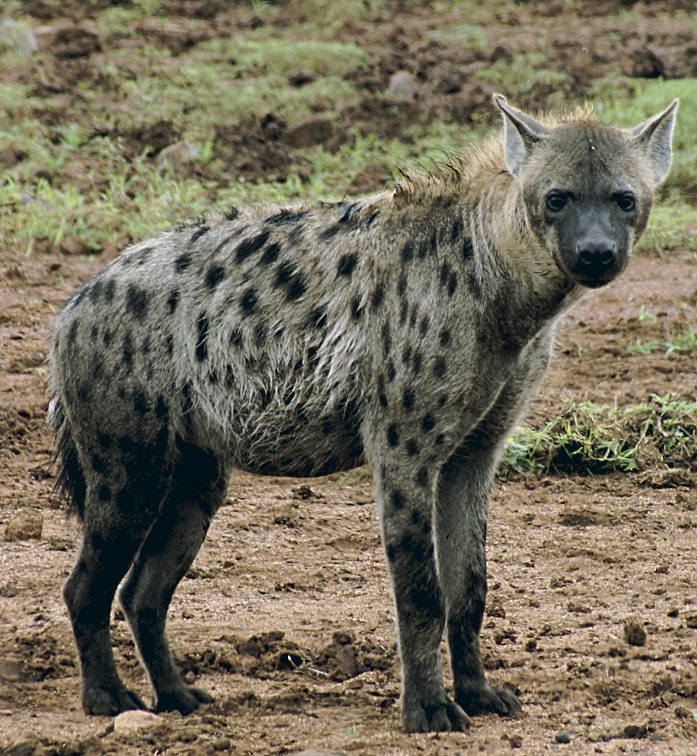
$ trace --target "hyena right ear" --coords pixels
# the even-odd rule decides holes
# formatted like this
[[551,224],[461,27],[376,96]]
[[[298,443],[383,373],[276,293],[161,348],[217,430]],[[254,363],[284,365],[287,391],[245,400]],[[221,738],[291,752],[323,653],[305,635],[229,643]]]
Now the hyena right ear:
[[506,167],[513,176],[517,176],[521,170],[531,149],[544,138],[548,131],[546,127],[521,111],[509,105],[504,97],[499,94],[494,94],[494,101],[503,113],[505,155]]
[[672,141],[674,126],[679,100],[675,99],[666,110],[642,123],[630,131],[631,137],[644,151],[651,164],[655,183],[657,185],[662,183],[668,175],[672,161]]

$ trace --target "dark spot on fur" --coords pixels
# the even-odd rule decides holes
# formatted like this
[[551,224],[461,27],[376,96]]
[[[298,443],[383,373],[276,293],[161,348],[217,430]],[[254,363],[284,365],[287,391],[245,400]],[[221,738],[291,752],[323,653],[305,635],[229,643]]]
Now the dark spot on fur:
[[256,324],[254,330],[254,342],[257,347],[261,347],[265,344],[267,337],[268,333],[268,329],[266,323],[262,321]]
[[429,412],[422,418],[422,429],[426,432],[430,432],[436,426],[436,422],[433,416]]
[[286,298],[290,301],[294,301],[299,299],[307,292],[307,285],[305,279],[300,273],[296,273],[291,280],[287,288]]
[[405,273],[401,273],[399,279],[398,278],[397,290],[400,297],[403,297],[406,291],[407,285],[407,278]]
[[413,409],[415,401],[415,397],[413,389],[407,388],[403,390],[402,401],[403,406],[406,411],[410,411]]
[[91,327],[90,332],[91,340],[93,341],[97,340],[98,334],[98,328],[94,323]]
[[429,331],[430,321],[428,315],[424,315],[421,320],[419,327],[419,333],[421,337],[425,337]]
[[222,282],[225,276],[226,272],[224,267],[219,265],[213,265],[208,270],[206,277],[206,285],[208,289],[213,290]]
[[452,297],[457,287],[458,280],[456,272],[452,272],[449,277],[448,282],[447,289],[449,297]]
[[384,283],[378,283],[371,296],[371,309],[374,311],[379,308],[382,303],[384,299]]
[[445,407],[449,400],[449,397],[447,393],[440,396],[438,402],[439,407],[441,408]]
[[462,233],[463,231],[463,223],[461,219],[457,218],[453,223],[451,231],[451,238],[452,242],[456,242]]
[[100,446],[105,450],[109,450],[113,444],[113,439],[111,435],[104,433],[98,433],[97,440]]
[[189,253],[185,253],[178,256],[175,260],[175,270],[180,273],[188,269],[192,262],[192,257]]
[[445,286],[452,271],[450,264],[446,261],[442,263],[440,271],[440,278],[439,278],[441,286]]
[[308,211],[295,211],[288,209],[283,209],[276,214],[269,217],[265,220],[265,223],[271,225],[286,225],[295,224],[308,214]]
[[435,358],[433,368],[433,372],[434,376],[438,378],[442,378],[445,376],[447,368],[447,364],[444,356],[440,355]]
[[472,243],[471,239],[466,237],[463,241],[462,249],[463,255],[463,260],[468,260],[472,258],[474,252]]
[[414,245],[412,241],[408,240],[403,246],[401,252],[401,258],[402,264],[407,264],[413,259],[414,255]]
[[94,453],[91,458],[91,465],[93,470],[97,473],[104,474],[107,470],[107,465],[105,459]]
[[167,419],[169,414],[169,409],[164,397],[160,394],[157,399],[155,407],[155,413],[158,418],[163,419]]
[[136,413],[143,416],[149,413],[151,408],[146,394],[142,390],[138,390],[134,392],[133,401],[133,408]]
[[436,435],[434,443],[439,446],[443,444],[445,440],[445,435],[441,433]]
[[386,394],[383,392],[379,392],[378,395],[378,400],[380,405],[385,409],[388,407],[388,400]]
[[170,314],[174,313],[178,305],[179,297],[179,291],[175,288],[170,294],[167,300],[167,304],[169,309]]
[[113,301],[115,295],[116,287],[116,283],[114,279],[109,279],[106,283],[104,289],[104,295],[107,302],[110,303]]
[[232,346],[240,347],[243,343],[243,335],[241,329],[237,327],[232,330],[229,341]]
[[430,239],[430,248],[432,253],[436,252],[438,248],[438,236],[436,231],[433,231],[433,232]]
[[409,305],[406,298],[401,302],[399,322],[400,326],[404,325],[407,319],[409,309]]
[[255,309],[257,302],[257,295],[256,291],[252,286],[244,292],[240,301],[243,313],[245,316],[250,314]]
[[412,369],[414,373],[418,375],[421,371],[422,367],[422,354],[420,350],[415,350],[413,355],[412,362]]
[[408,439],[405,445],[408,456],[414,456],[418,455],[419,450],[417,442],[412,438]]
[[387,430],[387,437],[388,443],[390,447],[396,447],[399,443],[399,434],[397,428],[395,424],[391,424]]
[[277,243],[272,243],[265,249],[264,253],[261,258],[260,262],[264,265],[269,265],[273,263],[278,259],[280,252],[280,245]]
[[402,510],[405,505],[405,500],[403,494],[398,490],[393,490],[391,494],[390,501],[393,509],[398,510]]
[[338,223],[328,227],[321,232],[320,237],[321,238],[326,240],[331,238],[341,231],[342,231],[344,227],[341,223]]
[[423,487],[428,487],[429,475],[427,467],[421,467],[418,471],[415,477],[417,484]]
[[351,277],[357,262],[357,256],[354,254],[348,254],[341,257],[337,266],[337,275],[340,276]]
[[239,263],[243,261],[263,247],[269,239],[270,233],[269,231],[265,231],[245,240],[239,244],[236,250],[236,259]]
[[198,318],[197,323],[198,336],[195,351],[196,359],[200,362],[206,359],[207,355],[207,343],[209,331],[209,322],[205,313],[201,313]]
[[339,217],[339,223],[345,223],[351,220],[359,206],[358,203],[341,203],[339,207],[341,211]]
[[98,276],[94,281],[89,291],[89,300],[95,303],[99,300],[103,288],[103,284],[102,280]]
[[124,367],[129,368],[132,366],[134,350],[132,337],[130,331],[127,330],[124,336],[123,343],[122,358],[122,363]]
[[204,225],[197,229],[191,236],[188,242],[189,246],[193,245],[197,240],[206,234],[209,230],[208,226]]
[[412,349],[411,344],[407,343],[404,349],[402,356],[402,364],[406,366],[410,363],[412,354]]
[[240,213],[239,209],[233,206],[231,206],[224,214],[225,219],[229,221],[234,221],[239,217]]
[[135,318],[141,321],[145,318],[148,308],[148,293],[142,289],[133,284],[129,284],[126,294],[126,304],[127,308]]
[[386,371],[387,378],[388,382],[392,382],[396,375],[396,370],[394,364],[392,360],[388,360]]
[[418,257],[421,261],[427,257],[430,250],[430,243],[426,240],[422,240],[419,245],[417,252]]
[[172,356],[174,350],[173,337],[170,333],[166,338],[165,341],[165,347],[168,355]]
[[100,501],[106,502],[111,500],[112,496],[112,492],[111,488],[107,485],[102,485],[98,490],[98,497]]
[[361,301],[360,296],[356,296],[353,300],[351,306],[351,315],[354,320],[359,320],[362,315],[362,305]]
[[326,326],[328,318],[326,310],[322,307],[318,307],[313,310],[310,315],[309,320],[309,325],[315,328],[322,329]]
[[439,338],[439,344],[443,347],[448,346],[451,342],[451,333],[449,329],[444,328],[440,331]]
[[383,324],[382,331],[383,353],[384,357],[387,357],[390,351],[391,347],[391,336],[390,331],[389,324],[387,321]]

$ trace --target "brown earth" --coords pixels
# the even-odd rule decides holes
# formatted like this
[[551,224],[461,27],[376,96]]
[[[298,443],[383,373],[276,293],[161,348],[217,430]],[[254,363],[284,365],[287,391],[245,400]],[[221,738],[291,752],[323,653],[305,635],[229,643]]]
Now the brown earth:
[[[19,512],[43,521],[39,537],[0,542],[0,754],[203,753],[292,753],[310,749],[376,754],[484,752],[691,754],[697,752],[697,497],[694,471],[665,472],[657,462],[641,475],[520,477],[497,485],[491,506],[489,553],[490,592],[482,639],[490,678],[518,689],[525,708],[513,721],[484,716],[465,734],[406,736],[399,730],[399,668],[394,647],[393,610],[379,539],[372,484],[364,471],[305,481],[238,476],[194,566],[180,586],[169,615],[173,648],[188,678],[212,690],[217,702],[188,717],[164,714],[162,724],[121,735],[110,718],[86,718],[80,708],[77,657],[59,590],[73,563],[78,533],[53,500],[52,441],[45,428],[47,342],[53,316],[72,291],[117,252],[110,249],[93,258],[46,247],[27,258],[21,250],[3,249],[0,266],[0,536],[10,537]],[[353,75],[364,96],[361,105],[342,115],[346,133],[306,127],[303,140],[350,139],[349,125],[382,134],[397,135],[407,119],[468,121],[488,107],[489,92],[471,79],[473,70],[520,51],[545,48],[552,66],[573,72],[568,97],[619,64],[629,76],[694,76],[697,72],[697,33],[656,13],[693,7],[687,2],[569,4],[552,0],[502,5],[490,37],[499,43],[484,51],[457,51],[423,40],[423,30],[435,24],[426,10],[387,10],[370,25],[342,28],[338,37],[359,39],[372,55],[371,66]],[[625,406],[659,393],[694,401],[697,391],[694,354],[633,354],[626,347],[636,339],[664,339],[697,317],[697,273],[694,251],[686,250],[668,259],[637,257],[622,280],[590,296],[569,316],[560,336],[557,360],[529,414],[531,424],[553,417],[563,396]],[[78,80],[94,80],[109,54],[89,30],[89,16],[106,3],[64,2],[61,7],[36,1],[24,5],[44,26],[41,51],[47,75],[35,86],[69,94]],[[213,35],[234,33],[234,5],[212,0],[165,1],[169,18],[185,17],[192,23],[145,29],[176,51]],[[287,131],[270,120],[235,134],[252,157],[229,168],[259,180],[275,179],[293,157]],[[119,665],[128,683],[146,695],[148,689],[123,618],[117,610],[112,628]],[[410,70],[422,87],[417,101],[394,108],[377,96],[400,69]],[[166,124],[155,134],[130,134],[135,155],[158,138],[162,149],[178,137]],[[534,91],[518,105],[545,105],[547,93]],[[598,31],[616,27],[621,39],[611,46]],[[377,177],[365,176],[353,192],[376,188]],[[631,6],[635,12],[623,26],[614,14]],[[286,25],[298,19],[286,8],[276,21]],[[657,316],[654,323],[638,319],[641,306]]]

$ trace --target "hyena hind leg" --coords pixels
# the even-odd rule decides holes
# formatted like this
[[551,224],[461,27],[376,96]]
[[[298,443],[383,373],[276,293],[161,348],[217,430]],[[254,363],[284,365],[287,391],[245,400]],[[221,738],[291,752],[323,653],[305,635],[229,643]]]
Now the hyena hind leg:
[[179,439],[178,446],[180,457],[175,468],[170,491],[152,528],[120,593],[120,600],[134,636],[140,656],[147,670],[155,691],[155,711],[176,710],[184,714],[194,711],[203,703],[210,703],[213,699],[205,690],[184,684],[177,669],[170,650],[165,628],[167,612],[176,587],[192,564],[203,542],[213,516],[225,499],[229,476],[211,455]]
[[83,505],[83,542],[77,561],[63,589],[64,597],[69,613],[81,663],[83,708],[87,714],[114,715],[126,710],[147,708],[138,695],[125,687],[116,670],[110,634],[111,607],[117,587],[131,565],[155,517],[162,491],[147,487],[129,487],[117,493],[113,484],[115,464],[102,460],[96,463],[104,472],[91,471],[88,476]]

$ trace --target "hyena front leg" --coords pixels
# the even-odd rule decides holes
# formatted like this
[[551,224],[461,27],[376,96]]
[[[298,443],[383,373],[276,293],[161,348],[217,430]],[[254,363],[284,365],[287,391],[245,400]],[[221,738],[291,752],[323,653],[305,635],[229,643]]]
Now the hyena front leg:
[[472,433],[442,468],[438,481],[435,523],[439,576],[443,592],[447,622],[447,632],[454,678],[455,700],[470,715],[495,712],[502,716],[512,715],[521,709],[521,703],[510,690],[490,686],[485,679],[479,644],[479,638],[485,606],[487,586],[486,565],[486,539],[488,504],[493,479],[503,443],[548,364],[552,333],[544,331],[529,345],[515,372],[505,385],[493,406]]
[[443,588],[447,619],[447,632],[454,678],[455,700],[470,715],[494,712],[502,716],[514,714],[521,708],[520,702],[510,690],[490,686],[486,681],[480,651],[479,638],[484,612],[487,587],[486,564],[486,523],[489,493],[497,456],[493,448],[473,449],[481,439],[478,434],[471,439],[474,443],[459,449],[442,471],[439,479],[437,512],[435,520],[438,554],[438,567]]
[[436,569],[431,523],[432,517],[433,497],[428,480],[416,486],[410,483],[413,467],[401,464],[396,453],[380,460],[376,478],[382,522],[382,533],[395,600],[402,671],[402,703],[404,727],[409,732],[465,730],[470,721],[464,711],[447,696],[443,681],[440,647],[445,621],[444,603]]

